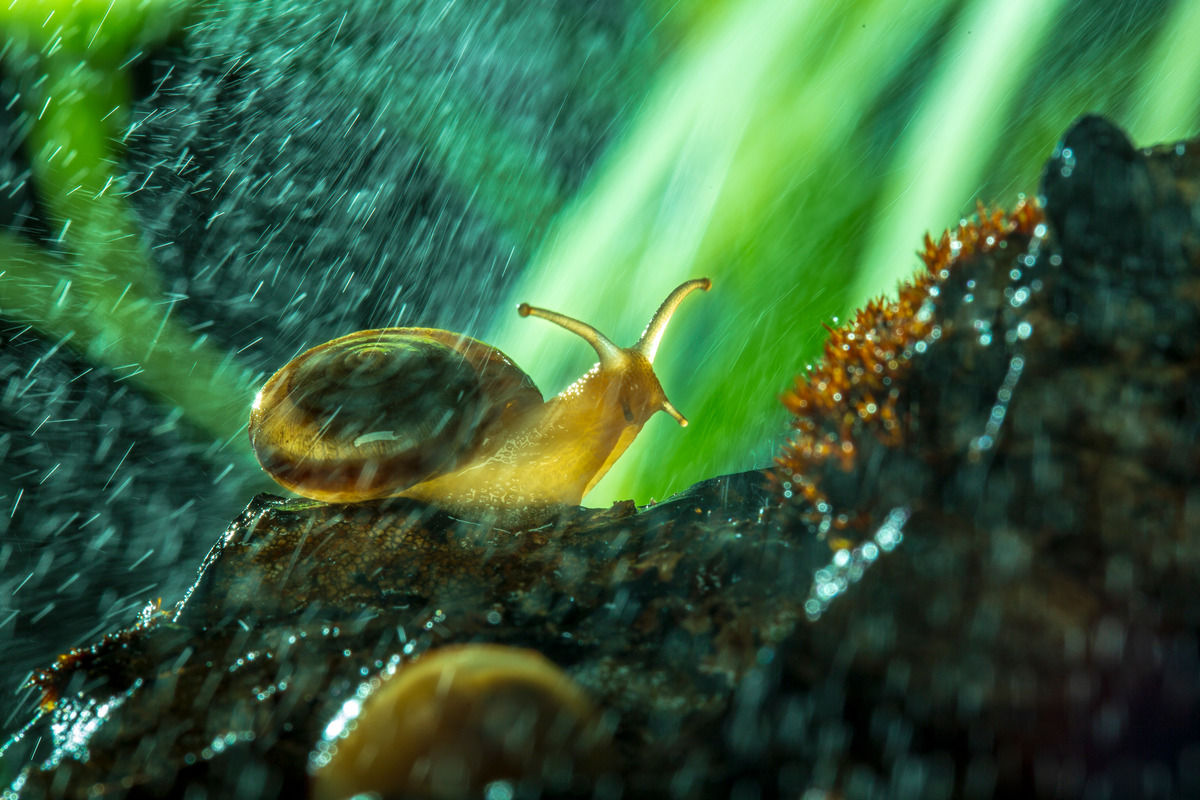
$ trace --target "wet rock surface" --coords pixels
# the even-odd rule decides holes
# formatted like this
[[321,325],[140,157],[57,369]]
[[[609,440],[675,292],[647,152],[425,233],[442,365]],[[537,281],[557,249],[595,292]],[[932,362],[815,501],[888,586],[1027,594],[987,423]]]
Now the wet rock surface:
[[1187,797],[1200,792],[1200,487],[1200,170],[1199,141],[1137,151],[1112,123],[1089,116],[1068,131],[1047,165],[1039,205],[982,217],[926,251],[927,266],[903,303],[872,315],[865,350],[843,328],[815,380],[827,380],[797,415],[797,437],[773,470],[714,478],[653,507],[580,510],[538,530],[513,533],[458,520],[410,502],[338,507],[258,496],[215,545],[188,596],[172,609],[148,608],[136,625],[62,657],[38,677],[45,711],[23,738],[48,737],[11,792],[17,796],[296,796],[308,790],[310,757],[363,687],[444,646],[483,642],[539,651],[577,683],[612,723],[613,760],[600,775],[529,774],[509,787],[520,794],[699,797],[803,795],[809,788],[844,797]]

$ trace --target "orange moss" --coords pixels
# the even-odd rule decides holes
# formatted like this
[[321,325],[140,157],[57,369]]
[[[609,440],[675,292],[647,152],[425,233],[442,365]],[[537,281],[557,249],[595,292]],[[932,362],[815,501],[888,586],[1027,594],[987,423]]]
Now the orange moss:
[[[806,374],[797,376],[794,387],[780,399],[793,415],[796,434],[776,458],[778,469],[773,477],[784,498],[798,497],[809,505],[804,519],[818,526],[822,534],[863,524],[865,512],[836,513],[820,484],[821,474],[832,465],[848,473],[855,468],[858,446],[868,434],[890,448],[904,443],[908,425],[899,403],[905,388],[904,379],[915,358],[940,332],[938,287],[944,283],[958,263],[975,254],[997,250],[1013,233],[1029,237],[1044,218],[1040,206],[1022,200],[1011,214],[978,205],[976,217],[947,232],[936,242],[926,233],[923,250],[917,251],[925,266],[909,281],[901,284],[896,300],[881,297],[871,301],[846,324],[830,331],[820,362]],[[846,546],[846,540],[835,536],[830,543],[835,547]]]

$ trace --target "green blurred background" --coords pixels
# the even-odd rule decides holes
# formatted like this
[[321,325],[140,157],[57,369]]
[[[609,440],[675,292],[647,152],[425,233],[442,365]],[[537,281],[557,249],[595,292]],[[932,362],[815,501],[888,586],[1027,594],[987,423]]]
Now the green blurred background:
[[[807,2],[800,0],[664,3],[663,23],[672,28],[673,44],[631,131],[602,162],[583,194],[563,216],[511,299],[525,298],[585,317],[616,336],[632,339],[659,298],[684,278],[708,274],[715,282],[709,295],[688,300],[661,347],[658,368],[667,393],[693,424],[682,432],[663,414],[648,424],[633,450],[589,496],[594,505],[621,498],[662,497],[706,476],[768,464],[787,421],[776,398],[818,353],[825,334],[820,323],[840,318],[912,273],[922,235],[952,226],[979,201],[1011,207],[1022,193],[1035,194],[1040,167],[1070,121],[1088,111],[1110,115],[1141,145],[1195,136],[1200,106],[1200,4],[1021,0]],[[556,343],[521,332],[523,323],[501,317],[495,336],[521,364],[559,384],[587,359],[555,357]]]

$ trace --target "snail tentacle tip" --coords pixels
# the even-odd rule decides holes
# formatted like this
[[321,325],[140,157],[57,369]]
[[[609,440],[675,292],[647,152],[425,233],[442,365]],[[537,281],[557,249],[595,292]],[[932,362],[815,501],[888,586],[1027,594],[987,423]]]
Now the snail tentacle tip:
[[518,314],[522,317],[528,317],[531,313],[532,309],[530,305],[526,303],[520,303],[517,307]]
[[681,427],[688,427],[688,421],[669,401],[664,399],[661,408],[678,422]]

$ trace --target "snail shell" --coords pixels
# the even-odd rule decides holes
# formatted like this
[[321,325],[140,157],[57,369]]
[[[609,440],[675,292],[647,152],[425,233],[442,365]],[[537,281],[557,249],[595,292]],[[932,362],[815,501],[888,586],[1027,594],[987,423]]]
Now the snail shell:
[[285,488],[324,502],[353,502],[389,497],[434,475],[450,471],[479,448],[493,430],[524,410],[542,404],[542,396],[530,378],[500,351],[469,337],[429,328],[392,328],[354,332],[306,351],[279,370],[259,391],[250,416],[251,445],[264,469]]

